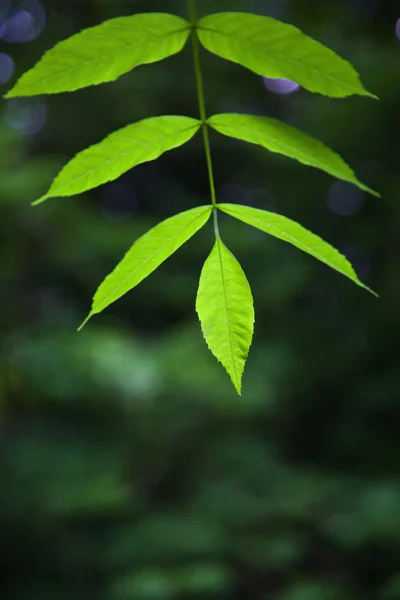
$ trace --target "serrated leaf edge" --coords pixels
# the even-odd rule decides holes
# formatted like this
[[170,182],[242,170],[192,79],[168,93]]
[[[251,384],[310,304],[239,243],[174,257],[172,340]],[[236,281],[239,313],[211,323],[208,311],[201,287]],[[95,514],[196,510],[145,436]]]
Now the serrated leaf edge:
[[[235,373],[236,381],[234,381],[230,373],[228,373],[226,367],[216,355],[210,345],[206,337],[203,326],[197,306],[197,298],[196,301],[196,311],[199,318],[202,334],[208,348],[213,355],[222,366],[227,373],[233,384],[239,396],[241,396],[243,373],[244,375],[244,368],[240,377],[238,374],[235,357],[233,351],[233,345],[231,341],[231,332],[229,326],[227,327],[229,335],[230,342],[229,346],[232,358],[232,361],[235,366]],[[229,321],[226,297],[227,297],[223,268],[220,244],[223,244],[221,238],[217,236],[215,244],[217,244],[223,291],[225,300],[224,305],[226,316],[227,326]],[[249,353],[254,333],[255,316],[254,311],[254,300],[251,288],[243,269],[239,262],[226,245],[224,244],[226,249],[238,263],[243,273],[248,285],[253,311],[253,317],[251,325],[252,327],[252,333],[249,346],[244,358],[246,364]]]

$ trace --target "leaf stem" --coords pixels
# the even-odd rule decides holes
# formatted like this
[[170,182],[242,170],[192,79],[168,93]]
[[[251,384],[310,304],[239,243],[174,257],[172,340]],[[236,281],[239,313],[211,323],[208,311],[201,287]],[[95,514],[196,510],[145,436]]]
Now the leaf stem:
[[205,100],[203,82],[200,59],[199,46],[197,34],[197,21],[195,0],[188,0],[191,29],[191,34],[195,74],[200,117],[202,124],[202,129],[209,181],[213,210],[214,230],[216,238],[220,238],[219,233],[216,194],[210,144],[205,104]]

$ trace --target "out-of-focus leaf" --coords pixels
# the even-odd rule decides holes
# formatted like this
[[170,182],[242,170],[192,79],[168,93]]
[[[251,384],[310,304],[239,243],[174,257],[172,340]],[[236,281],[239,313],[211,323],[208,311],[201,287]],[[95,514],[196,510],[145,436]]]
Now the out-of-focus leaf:
[[142,600],[171,600],[175,595],[175,585],[174,578],[167,569],[150,568],[144,569],[140,569],[133,573],[128,573],[119,579],[112,585],[109,596],[113,600],[132,600],[135,598]]
[[239,64],[260,75],[272,78],[284,78],[295,81],[308,90],[334,97],[343,97],[355,94],[375,97],[362,86],[358,75],[352,65],[340,57],[333,51],[304,34],[297,28],[268,17],[236,12],[228,12],[209,15],[200,20],[198,31],[199,38],[204,47],[218,56]]
[[276,600],[335,600],[340,597],[344,600],[348,600],[349,597],[345,588],[333,581],[320,581],[306,582],[300,581],[291,585],[288,589],[275,596]]
[[224,593],[231,587],[234,579],[232,571],[225,565],[218,563],[200,563],[196,564],[190,564],[180,575],[177,579],[178,586],[181,593],[186,595],[191,594],[202,594],[207,595]]
[[85,29],[79,33],[59,43],[45,54],[39,62],[19,79],[15,85],[5,96],[7,98],[72,91],[85,87],[115,80],[121,75],[140,65],[156,62],[179,52],[186,42],[190,31],[188,22],[179,17],[165,13],[149,13],[111,19],[97,26]]
[[3,171],[1,177],[0,200],[0,205],[12,206],[17,204],[19,205],[27,203],[27,199],[31,193],[40,193],[43,187],[59,168],[60,170],[61,163],[60,159],[49,157],[34,158],[24,164],[17,166],[11,166]]
[[398,574],[393,577],[384,585],[379,594],[379,600],[397,600],[400,596],[400,574]]

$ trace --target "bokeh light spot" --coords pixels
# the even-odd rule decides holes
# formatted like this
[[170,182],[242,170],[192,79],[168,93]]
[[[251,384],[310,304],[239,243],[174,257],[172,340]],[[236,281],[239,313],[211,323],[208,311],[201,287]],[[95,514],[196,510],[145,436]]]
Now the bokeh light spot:
[[18,10],[7,19],[5,30],[3,34],[3,39],[8,42],[14,43],[18,43],[30,41],[32,38],[32,34],[35,26],[33,15],[29,12],[25,10]]
[[137,210],[139,202],[136,192],[129,186],[119,182],[115,182],[106,186],[101,196],[101,209],[104,216],[111,220],[125,220],[130,218]]
[[400,18],[399,18],[396,23],[396,25],[395,29],[397,38],[400,40]]
[[360,189],[348,183],[340,181],[333,183],[328,193],[327,200],[328,208],[334,213],[343,216],[351,216],[360,213],[364,204],[364,194]]
[[14,61],[9,55],[4,53],[0,53],[0,85],[3,85],[8,82],[11,78],[14,72]]
[[2,37],[4,33],[6,26],[6,22],[8,14],[8,12],[11,6],[11,0],[0,0],[0,37]]
[[25,43],[34,40],[40,35],[44,28],[46,21],[46,13],[41,3],[37,0],[25,0],[17,5],[17,7],[11,14],[6,21],[4,30],[2,36],[5,41],[12,43]]
[[5,34],[6,26],[6,21],[2,15],[0,13],[0,38],[3,38],[4,32]]
[[6,107],[5,118],[6,122],[14,129],[25,135],[32,135],[38,133],[42,128],[46,122],[47,112],[46,107],[42,102],[37,99],[32,99],[28,100],[24,99],[13,99],[8,102]]
[[289,95],[294,93],[300,89],[300,85],[293,81],[286,79],[276,78],[272,78],[262,77],[263,81],[266,88],[273,93],[281,95]]

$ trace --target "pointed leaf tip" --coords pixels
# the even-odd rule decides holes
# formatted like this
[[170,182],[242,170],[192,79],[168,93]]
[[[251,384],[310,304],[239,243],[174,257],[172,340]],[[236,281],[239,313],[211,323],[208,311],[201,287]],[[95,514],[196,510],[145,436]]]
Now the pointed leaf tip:
[[166,152],[182,146],[194,136],[202,124],[198,119],[182,116],[172,115],[147,118],[118,130],[110,134],[100,142],[89,147],[80,152],[65,165],[54,180],[48,191],[32,204],[37,205],[52,197],[63,197],[76,195],[116,179],[122,174],[140,164],[154,160]]
[[218,208],[229,215],[288,243],[307,253],[350,279],[357,285],[377,297],[376,293],[360,281],[353,267],[346,257],[335,248],[318,236],[305,228],[298,223],[282,215],[263,210],[241,205],[227,204],[217,204]]
[[86,87],[116,80],[120,76],[141,65],[160,61],[181,51],[187,41],[190,31],[189,23],[180,17],[165,13],[144,13],[131,16],[113,18],[93,27],[87,28],[65,40],[61,41],[45,53],[36,65],[24,74],[4,97],[9,98],[74,91]]
[[88,322],[91,318],[93,315],[93,313],[91,311],[89,314],[81,324],[78,328],[77,331],[78,332],[80,332]]
[[252,115],[227,113],[212,116],[207,120],[210,126],[223,135],[258,145],[274,153],[282,154],[299,162],[326,172],[332,176],[355,185],[364,191],[379,197],[379,195],[361,182],[358,179],[353,171],[339,155],[319,141],[299,130],[285,123],[275,119]]
[[154,271],[200,229],[205,225],[211,214],[212,206],[201,206],[183,212],[167,219],[157,225],[135,241],[133,245],[113,271],[103,281],[94,295],[91,311],[83,326],[90,317],[101,312],[110,305],[136,286]]
[[49,196],[46,194],[40,197],[36,200],[32,202],[31,201],[31,206],[36,206],[42,203],[47,200],[50,196]]
[[294,81],[309,91],[333,97],[345,97],[355,94],[372,97],[376,97],[366,90],[361,82],[358,74],[352,65],[329,48],[309,37],[297,28],[269,17],[237,12],[226,12],[209,15],[199,21],[198,35],[203,46],[212,53],[238,64],[260,75],[270,78],[282,78]]
[[246,277],[239,263],[218,237],[213,249],[205,262],[201,273],[196,302],[196,307],[205,340],[211,352],[225,368],[238,394],[241,396],[242,378],[253,335],[254,321],[254,311],[252,293]]

